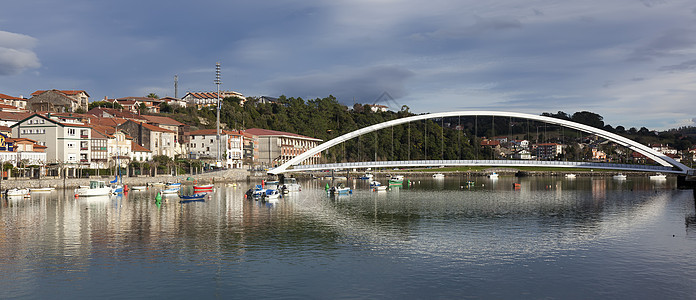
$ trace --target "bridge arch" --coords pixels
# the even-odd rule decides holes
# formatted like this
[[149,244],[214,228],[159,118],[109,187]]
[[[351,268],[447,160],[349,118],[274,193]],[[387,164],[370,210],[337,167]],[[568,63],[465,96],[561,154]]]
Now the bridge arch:
[[527,119],[554,124],[577,130],[591,133],[604,138],[642,154],[663,166],[677,168],[685,174],[690,168],[663,154],[647,146],[613,133],[600,129],[586,125],[566,120],[543,116],[514,112],[492,111],[453,111],[412,116],[388,121],[363,128],[340,136],[319,145],[301,154],[276,168],[269,170],[268,173],[273,174],[278,174],[289,172],[289,168],[300,163],[318,153],[349,140],[368,133],[398,125],[416,121],[437,118],[464,116],[480,116],[507,117]]

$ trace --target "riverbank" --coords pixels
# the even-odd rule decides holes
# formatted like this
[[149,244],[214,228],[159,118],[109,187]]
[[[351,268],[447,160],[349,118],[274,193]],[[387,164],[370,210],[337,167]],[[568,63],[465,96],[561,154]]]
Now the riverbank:
[[[153,177],[149,176],[143,177],[122,177],[123,184],[131,186],[145,185],[149,183],[162,182],[185,182],[189,177],[199,183],[210,183],[233,182],[251,180],[255,178],[248,170],[230,169],[193,175],[189,174],[184,174],[176,176],[166,175],[160,175]],[[59,189],[65,188],[70,189],[88,185],[91,180],[102,180],[108,182],[114,179],[111,177],[73,178],[62,179],[64,178],[44,177],[40,179],[16,178],[0,181],[0,189],[23,188],[51,187]]]

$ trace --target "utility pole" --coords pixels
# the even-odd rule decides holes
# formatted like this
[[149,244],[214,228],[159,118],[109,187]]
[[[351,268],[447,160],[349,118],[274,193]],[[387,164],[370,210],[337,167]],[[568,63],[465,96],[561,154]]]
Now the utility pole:
[[217,86],[217,120],[216,124],[217,142],[217,157],[216,166],[219,167],[221,161],[220,156],[221,152],[220,137],[220,86],[221,82],[220,77],[220,62],[216,63],[216,77],[215,81],[214,81]]

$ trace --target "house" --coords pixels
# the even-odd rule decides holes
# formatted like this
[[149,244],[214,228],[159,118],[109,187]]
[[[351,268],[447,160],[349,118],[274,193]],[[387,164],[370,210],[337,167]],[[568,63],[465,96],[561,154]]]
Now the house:
[[172,97],[163,97],[158,100],[160,100],[164,102],[162,103],[166,103],[171,106],[186,107],[187,105],[186,101],[184,101],[184,100]]
[[[218,96],[217,92],[188,92],[181,100],[185,102],[187,106],[197,107],[199,110],[203,107],[216,106],[217,104]],[[231,91],[220,91],[220,100],[230,97],[234,97],[242,99],[242,105],[246,98],[242,94],[237,92]]]
[[528,160],[532,159],[532,157],[531,152],[525,149],[524,149],[517,151],[512,154],[512,159],[521,160]]
[[28,100],[22,97],[15,97],[0,93],[0,103],[2,104],[11,106],[23,111],[26,110],[27,101]]
[[[246,129],[245,132],[258,137],[259,153],[259,162],[267,166],[276,166],[282,164],[314,147],[318,145],[323,140],[292,133],[256,128]],[[321,153],[318,153],[301,163],[304,164],[319,164],[321,157]]]
[[11,126],[13,138],[28,138],[36,141],[36,143],[42,146],[46,146],[46,162],[52,164],[63,164],[72,171],[71,175],[75,176],[75,169],[79,167],[89,168],[90,162],[91,129],[88,125],[71,119],[60,121],[55,117],[51,117],[40,114],[33,114]]
[[108,108],[103,108],[95,107],[87,112],[88,115],[94,116],[98,118],[118,118],[137,121],[140,122],[146,122],[147,120],[140,115],[127,110],[116,109]]
[[89,95],[83,90],[40,90],[33,93],[31,98],[27,100],[26,108],[33,112],[39,111],[56,112],[75,112],[82,108],[83,112],[88,110]]
[[607,161],[607,154],[604,152],[594,147],[591,148],[592,154],[592,160],[597,161],[603,161],[601,162]]
[[389,107],[384,105],[374,104],[370,105],[369,106],[372,112],[387,112]]
[[131,154],[132,152],[131,160],[135,162],[143,162],[152,161],[153,158],[152,151],[151,151],[144,147],[131,140]]
[[0,111],[0,126],[5,126],[9,127],[26,118],[32,115],[33,115],[33,113],[27,112],[6,112]]
[[[206,158],[212,160],[217,160],[218,156],[217,129],[203,129],[189,132],[190,140],[188,145],[189,153],[189,158],[194,159]],[[220,147],[221,151],[219,157],[226,168],[241,168],[243,164],[243,156],[244,152],[243,147],[243,133],[239,131],[220,130]]]
[[536,149],[537,157],[541,159],[553,159],[557,157],[558,157],[558,155],[562,154],[562,146],[561,144],[553,143],[541,143],[543,144],[538,144],[536,145]]
[[259,144],[258,137],[248,132],[243,131],[243,160],[246,165],[251,166],[255,165],[259,159]]
[[160,155],[164,155],[175,159],[176,139],[177,133],[173,131],[145,123],[131,120],[128,120],[119,126],[119,128],[132,137],[136,143],[151,151],[153,156]]
[[13,144],[13,151],[17,153],[16,159],[13,163],[13,165],[17,166],[21,164],[26,165],[44,165],[46,162],[46,152],[45,154],[46,147],[38,144],[35,140],[30,139],[26,138],[8,138],[6,141]]
[[133,113],[139,113],[141,105],[145,105],[143,106],[146,107],[148,113],[159,113],[159,106],[163,101],[158,99],[146,97],[124,97],[114,100],[118,103],[123,106],[124,109]]
[[141,115],[140,117],[145,120],[146,123],[152,125],[157,126],[164,129],[170,130],[177,133],[175,137],[175,155],[184,155],[187,153],[186,144],[188,143],[187,136],[184,135],[185,131],[188,131],[189,126],[173,119],[168,117],[149,115]]

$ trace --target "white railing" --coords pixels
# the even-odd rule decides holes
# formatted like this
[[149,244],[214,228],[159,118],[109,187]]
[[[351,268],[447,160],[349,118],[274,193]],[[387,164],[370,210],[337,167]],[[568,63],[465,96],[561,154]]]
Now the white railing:
[[607,163],[587,162],[557,161],[541,161],[519,160],[413,160],[409,161],[381,161],[359,162],[340,163],[305,165],[296,165],[288,171],[294,172],[301,171],[341,169],[384,168],[407,167],[428,167],[451,166],[526,166],[547,167],[570,168],[599,169],[610,169],[632,171],[654,172],[677,173],[683,173],[683,171],[663,166]]

